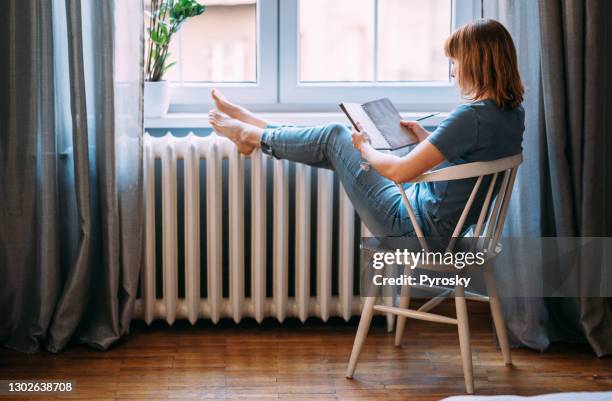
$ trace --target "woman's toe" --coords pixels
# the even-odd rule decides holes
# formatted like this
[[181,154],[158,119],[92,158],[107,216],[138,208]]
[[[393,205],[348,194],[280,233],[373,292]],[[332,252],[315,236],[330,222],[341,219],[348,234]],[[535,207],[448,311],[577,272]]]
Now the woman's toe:
[[215,111],[212,111],[209,115],[211,119],[212,119],[219,123],[222,121],[222,115],[219,113]]
[[214,100],[218,105],[224,106],[226,102],[227,102],[225,97],[221,92],[216,89],[213,89],[212,93],[211,93]]

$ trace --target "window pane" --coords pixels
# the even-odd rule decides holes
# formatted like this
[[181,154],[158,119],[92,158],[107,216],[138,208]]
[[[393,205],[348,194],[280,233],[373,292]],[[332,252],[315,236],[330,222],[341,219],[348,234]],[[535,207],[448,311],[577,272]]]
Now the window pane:
[[378,62],[378,79],[382,81],[449,81],[449,63],[443,52],[443,44],[446,38],[450,34],[451,20],[451,0],[378,0],[379,9]]
[[181,64],[184,81],[239,82],[247,81],[252,82],[256,81],[257,34],[256,19],[256,0],[211,0],[204,2],[206,10],[203,14],[187,21],[182,28],[183,39]]
[[373,76],[374,6],[374,0],[300,0],[299,15],[300,36],[299,40],[300,62],[300,81],[371,81]]

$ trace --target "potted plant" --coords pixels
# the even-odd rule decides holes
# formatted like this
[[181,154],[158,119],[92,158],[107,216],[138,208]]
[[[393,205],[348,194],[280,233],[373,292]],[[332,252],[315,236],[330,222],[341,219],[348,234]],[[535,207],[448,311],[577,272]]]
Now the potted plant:
[[148,34],[148,41],[146,51],[144,101],[144,109],[145,117],[161,117],[168,111],[170,95],[168,82],[163,80],[164,73],[176,63],[168,61],[171,54],[167,51],[174,34],[179,31],[183,23],[189,18],[200,15],[205,11],[205,6],[194,0],[151,0],[151,10],[147,13],[148,19],[148,26],[146,30]]

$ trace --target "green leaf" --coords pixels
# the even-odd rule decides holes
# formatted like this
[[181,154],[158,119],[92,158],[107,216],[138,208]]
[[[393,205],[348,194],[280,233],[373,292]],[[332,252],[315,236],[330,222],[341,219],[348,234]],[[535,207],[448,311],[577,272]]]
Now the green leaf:
[[162,24],[160,27],[160,34],[161,34],[160,38],[167,39],[168,35],[168,28],[166,24]]
[[168,69],[176,64],[176,62],[172,62],[167,64],[163,67],[162,71],[162,75],[167,71],[165,70],[169,70]]
[[151,40],[155,43],[158,43],[159,41],[159,37],[156,31],[150,30],[150,36]]

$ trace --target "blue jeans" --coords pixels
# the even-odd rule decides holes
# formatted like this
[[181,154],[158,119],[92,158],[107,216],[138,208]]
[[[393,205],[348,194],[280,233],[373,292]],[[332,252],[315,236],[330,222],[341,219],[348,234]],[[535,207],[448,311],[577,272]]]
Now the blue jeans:
[[[402,203],[400,192],[394,182],[380,175],[372,169],[362,170],[359,165],[364,161],[352,144],[351,131],[343,124],[331,124],[323,126],[312,127],[270,126],[264,130],[261,140],[261,150],[277,158],[303,163],[314,167],[331,169],[335,171],[353,205],[361,219],[374,236],[381,237],[415,236],[415,232],[406,209]],[[428,231],[429,219],[423,219],[413,198],[409,200],[423,231]],[[410,195],[409,184],[405,184],[404,187]]]

